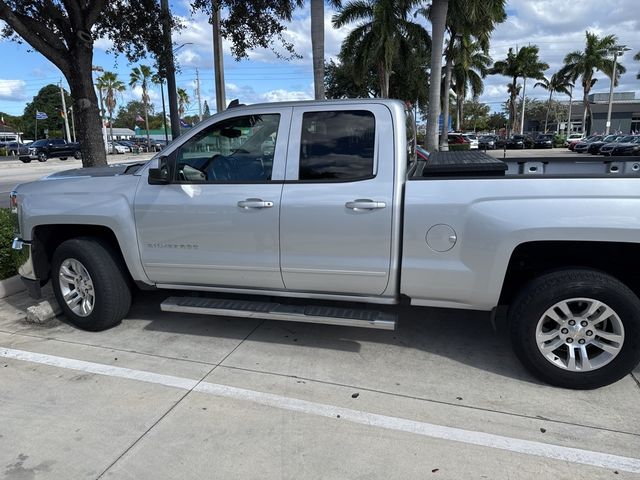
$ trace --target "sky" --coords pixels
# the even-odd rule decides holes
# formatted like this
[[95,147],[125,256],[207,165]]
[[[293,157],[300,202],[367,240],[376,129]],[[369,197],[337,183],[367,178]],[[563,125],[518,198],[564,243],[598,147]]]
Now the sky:
[[[541,59],[550,65],[547,77],[559,69],[566,53],[583,49],[586,29],[600,35],[617,34],[620,43],[632,49],[620,59],[627,69],[616,91],[636,91],[636,98],[640,99],[640,80],[635,79],[640,70],[640,62],[633,61],[633,57],[640,49],[640,11],[637,0],[581,0],[577,1],[543,0],[507,0],[508,20],[496,28],[492,36],[490,54],[495,61],[504,58],[509,48],[530,44],[539,46]],[[303,58],[287,61],[281,60],[271,51],[262,49],[251,52],[248,59],[237,62],[231,56],[228,44],[224,44],[225,81],[227,102],[237,97],[243,103],[313,99],[313,84],[309,9],[308,4],[297,10],[285,33],[287,40],[294,44],[296,51]],[[191,15],[188,0],[176,0],[169,3],[173,13],[181,18],[186,27],[173,37],[176,47],[184,44],[176,54],[180,68],[176,84],[190,94],[193,103],[187,108],[187,115],[198,114],[198,106],[195,96],[196,71],[200,78],[202,102],[207,101],[213,114],[215,110],[214,76],[212,66],[212,42],[211,27],[204,15]],[[45,85],[61,81],[67,85],[60,71],[44,57],[24,44],[20,45],[7,40],[0,40],[0,57],[3,61],[0,70],[0,111],[16,115],[21,114],[26,104]],[[110,43],[99,38],[95,43],[94,64],[115,72],[127,84],[132,66],[124,57],[108,53]],[[493,111],[499,111],[507,96],[507,77],[496,75],[485,78],[485,90],[480,100],[490,105]],[[346,35],[356,25],[335,29],[331,26],[332,9],[325,5],[325,54],[327,59],[335,58]],[[610,84],[605,74],[597,73],[598,81],[591,92],[608,92]],[[139,88],[125,92],[117,102],[121,105],[142,95]],[[546,99],[548,94],[540,88],[532,89],[532,82],[527,85],[527,96]],[[156,87],[150,95],[158,110],[160,106],[160,92]],[[582,93],[578,87],[574,92],[574,99],[581,99]],[[416,20],[430,30],[429,22]]]

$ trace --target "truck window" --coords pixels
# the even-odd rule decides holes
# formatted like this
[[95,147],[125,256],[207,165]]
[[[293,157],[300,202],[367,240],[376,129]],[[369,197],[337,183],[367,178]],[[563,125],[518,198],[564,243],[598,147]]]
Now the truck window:
[[266,115],[248,115],[225,120],[215,124],[197,134],[180,147],[177,156],[175,181],[185,183],[207,183],[265,181],[270,181],[277,134],[280,118],[280,114],[268,114]]
[[316,181],[348,180],[355,181],[374,177],[375,121],[373,113],[369,111],[332,111],[308,112],[303,114],[299,168],[299,180]]

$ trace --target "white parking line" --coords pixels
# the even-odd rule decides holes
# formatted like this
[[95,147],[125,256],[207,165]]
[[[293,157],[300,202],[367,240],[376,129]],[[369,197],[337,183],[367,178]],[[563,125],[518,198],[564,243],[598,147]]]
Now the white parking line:
[[635,473],[640,473],[640,459],[627,457],[539,442],[444,426],[377,414],[271,394],[179,377],[138,370],[7,348],[0,348],[0,357],[13,359],[113,377],[129,379],[187,390],[254,403],[280,409],[341,420],[364,425],[411,433],[427,437],[452,441],[575,463]]

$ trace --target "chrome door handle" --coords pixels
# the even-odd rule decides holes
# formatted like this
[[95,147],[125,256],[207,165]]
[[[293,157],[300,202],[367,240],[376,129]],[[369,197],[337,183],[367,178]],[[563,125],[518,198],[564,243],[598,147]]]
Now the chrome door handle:
[[273,202],[268,201],[264,201],[258,198],[250,198],[243,201],[240,201],[237,203],[238,207],[245,209],[258,208],[270,208],[274,206]]
[[345,204],[346,208],[357,210],[366,210],[381,209],[386,207],[386,202],[379,202],[368,199],[358,199],[353,201],[348,202]]

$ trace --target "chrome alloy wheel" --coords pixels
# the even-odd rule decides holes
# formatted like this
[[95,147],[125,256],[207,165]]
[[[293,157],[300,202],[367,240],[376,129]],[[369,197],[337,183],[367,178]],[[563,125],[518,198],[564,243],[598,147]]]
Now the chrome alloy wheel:
[[556,366],[569,371],[578,372],[592,371],[600,368],[612,361],[621,351],[624,341],[624,326],[616,312],[603,302],[588,298],[572,298],[558,302],[546,311],[539,320],[536,329],[536,343],[539,350],[547,360]]
[[94,308],[95,302],[95,295],[93,282],[87,270],[78,260],[71,258],[67,258],[61,264],[59,272],[59,279],[60,289],[64,300],[73,313],[81,317],[85,317],[91,314]]

